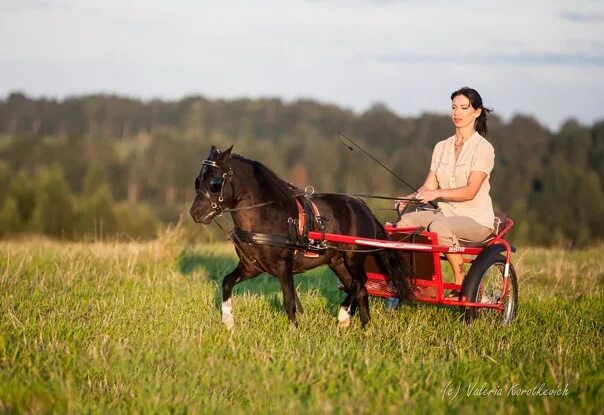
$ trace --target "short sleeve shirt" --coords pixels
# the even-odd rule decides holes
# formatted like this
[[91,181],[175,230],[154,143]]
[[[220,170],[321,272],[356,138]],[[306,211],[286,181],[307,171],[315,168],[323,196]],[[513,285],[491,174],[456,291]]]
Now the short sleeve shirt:
[[444,216],[463,216],[472,218],[482,225],[491,229],[494,227],[494,214],[490,192],[490,175],[494,165],[494,147],[483,137],[476,132],[464,142],[464,144],[456,162],[455,159],[455,135],[437,143],[433,152],[430,170],[434,171],[440,188],[445,189],[450,189],[467,186],[469,176],[472,171],[480,171],[488,174],[475,197],[471,200],[462,202],[439,202],[439,206]]

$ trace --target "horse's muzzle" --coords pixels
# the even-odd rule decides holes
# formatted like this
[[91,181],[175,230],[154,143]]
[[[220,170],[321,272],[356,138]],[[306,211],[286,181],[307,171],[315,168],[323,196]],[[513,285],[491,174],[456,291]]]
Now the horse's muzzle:
[[210,224],[218,212],[215,209],[207,213],[193,205],[191,208],[189,213],[195,222],[200,223],[206,225]]

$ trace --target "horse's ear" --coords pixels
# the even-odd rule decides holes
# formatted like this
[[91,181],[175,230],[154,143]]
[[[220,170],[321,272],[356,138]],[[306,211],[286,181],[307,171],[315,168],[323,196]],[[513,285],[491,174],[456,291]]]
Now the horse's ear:
[[226,157],[230,157],[233,147],[233,145],[230,146],[230,147],[223,152],[223,157],[228,158]]

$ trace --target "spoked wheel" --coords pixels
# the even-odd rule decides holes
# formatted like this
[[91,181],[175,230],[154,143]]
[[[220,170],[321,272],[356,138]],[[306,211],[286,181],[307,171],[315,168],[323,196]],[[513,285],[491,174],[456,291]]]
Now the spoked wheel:
[[485,308],[467,307],[465,311],[465,317],[468,322],[478,318],[493,318],[500,319],[504,324],[508,324],[514,319],[518,305],[518,285],[515,270],[510,263],[508,280],[506,292],[503,292],[504,284],[504,274],[506,257],[498,252],[493,251],[476,259],[469,272],[464,282],[462,289],[461,295],[466,297],[469,302],[473,302],[485,304],[497,304],[501,301],[502,307],[501,311],[490,308]]

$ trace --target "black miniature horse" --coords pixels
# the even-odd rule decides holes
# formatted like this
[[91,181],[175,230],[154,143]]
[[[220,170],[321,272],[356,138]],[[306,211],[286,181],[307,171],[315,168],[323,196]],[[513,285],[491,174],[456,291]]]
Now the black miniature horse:
[[[331,245],[315,258],[306,257],[303,252],[291,247],[249,243],[244,243],[235,235],[250,232],[277,236],[281,241],[291,237],[293,218],[297,219],[299,211],[294,195],[304,193],[279,178],[276,174],[260,163],[231,153],[232,147],[222,152],[212,146],[208,157],[195,181],[196,197],[189,212],[195,221],[207,225],[218,215],[223,212],[231,213],[236,231],[231,236],[240,261],[235,269],[224,277],[222,284],[222,321],[230,330],[234,325],[231,298],[234,285],[265,272],[277,277],[280,281],[285,309],[290,321],[295,324],[296,308],[302,313],[302,307],[294,286],[293,274],[301,272],[326,264],[336,273],[343,285],[347,295],[340,308],[338,316],[339,325],[344,328],[350,324],[350,318],[358,306],[363,327],[369,320],[368,294],[365,285],[367,278],[364,266],[367,255],[373,255],[379,265],[394,284],[401,299],[409,299],[413,295],[407,278],[408,266],[399,251],[391,250],[367,251],[352,245]],[[371,238],[388,239],[387,233],[363,201],[352,197],[333,194],[314,194],[311,199],[320,213],[326,232]]]

